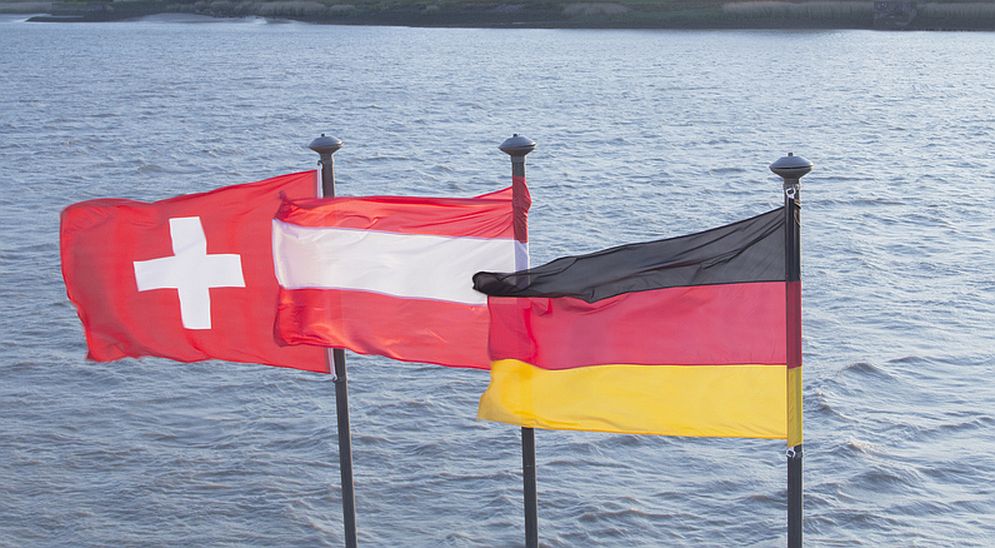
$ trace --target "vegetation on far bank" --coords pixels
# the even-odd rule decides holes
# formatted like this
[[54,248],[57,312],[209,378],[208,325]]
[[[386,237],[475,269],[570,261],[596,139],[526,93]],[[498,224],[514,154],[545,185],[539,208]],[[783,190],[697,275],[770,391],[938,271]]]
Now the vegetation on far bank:
[[[255,16],[292,19],[320,23],[355,24],[384,24],[414,26],[663,28],[870,28],[881,27],[880,12],[875,19],[875,2],[870,0],[631,0],[582,1],[562,0],[166,0],[71,0],[63,2],[0,0],[0,12],[48,13],[70,20],[117,20],[161,13],[187,13],[221,17]],[[912,1],[912,15],[898,27],[909,29],[968,29],[995,30],[995,3],[942,0]]]

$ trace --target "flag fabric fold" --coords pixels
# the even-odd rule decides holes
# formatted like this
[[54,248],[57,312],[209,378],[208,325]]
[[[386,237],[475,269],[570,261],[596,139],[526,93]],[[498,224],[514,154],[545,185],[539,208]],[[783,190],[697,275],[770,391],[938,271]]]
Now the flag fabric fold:
[[216,359],[328,372],[324,349],[312,347],[289,347],[278,345],[273,335],[278,289],[272,266],[271,234],[272,218],[284,198],[314,198],[317,186],[314,170],[150,203],[121,199],[97,199],[71,205],[62,212],[60,242],[63,275],[69,299],[76,307],[85,331],[90,360],[109,361],[126,357],[157,356],[185,362]]
[[472,288],[471,275],[482,269],[514,269],[517,257],[527,256],[527,242],[515,240],[515,219],[524,224],[528,203],[524,181],[517,195],[527,198],[514,208],[511,188],[472,198],[428,198],[384,196],[285,202],[273,222],[273,244],[276,275],[280,285],[276,332],[287,344],[308,344],[345,348],[359,353],[381,355],[400,360],[462,367],[489,368],[487,346],[489,318],[486,297]]
[[786,396],[786,305],[784,208],[697,234],[617,247],[582,256],[564,257],[539,267],[511,273],[481,272],[474,276],[474,288],[488,295],[491,323],[489,350],[492,361],[491,381],[479,404],[479,418],[538,428],[684,436],[790,438]]

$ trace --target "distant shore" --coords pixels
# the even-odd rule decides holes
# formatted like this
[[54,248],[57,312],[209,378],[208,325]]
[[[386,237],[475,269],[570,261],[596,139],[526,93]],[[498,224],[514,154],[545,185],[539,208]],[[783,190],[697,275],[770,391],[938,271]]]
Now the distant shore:
[[528,2],[464,0],[285,0],[255,1],[231,0],[152,0],[43,2],[0,0],[0,13],[46,14],[30,18],[33,22],[101,22],[133,19],[157,14],[178,13],[224,18],[253,16],[294,20],[322,24],[387,25],[422,27],[699,29],[876,29],[901,30],[995,30],[995,2],[912,1],[908,0],[862,1],[804,0],[800,1],[622,0],[611,2],[573,2],[565,0],[532,0]]

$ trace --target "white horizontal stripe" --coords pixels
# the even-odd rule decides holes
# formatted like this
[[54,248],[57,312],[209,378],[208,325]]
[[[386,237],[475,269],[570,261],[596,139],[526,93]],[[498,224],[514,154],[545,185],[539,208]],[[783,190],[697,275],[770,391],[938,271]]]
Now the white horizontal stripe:
[[273,220],[273,250],[276,276],[281,286],[288,289],[355,289],[403,297],[432,299],[479,305],[486,303],[486,295],[472,289],[472,275],[480,271],[512,272],[516,265],[516,253],[527,253],[523,245],[512,239],[488,239],[393,233],[325,227],[304,227]]

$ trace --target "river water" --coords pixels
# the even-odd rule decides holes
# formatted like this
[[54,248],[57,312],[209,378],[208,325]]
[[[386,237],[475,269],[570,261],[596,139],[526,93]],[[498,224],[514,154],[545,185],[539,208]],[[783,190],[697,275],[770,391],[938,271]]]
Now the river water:
[[[995,33],[762,32],[432,29],[320,26],[250,19],[223,22],[172,16],[112,24],[29,24],[20,16],[2,16],[0,30],[0,546],[158,545],[342,545],[333,384],[327,376],[251,365],[173,363],[155,359],[87,363],[81,327],[65,295],[58,260],[58,213],[71,202],[109,196],[153,200],[312,167],[317,157],[303,146],[323,130],[347,141],[335,162],[340,194],[474,195],[508,185],[511,164],[496,146],[515,131],[539,142],[527,168],[534,199],[531,221],[533,263],[622,243],[705,229],[777,207],[782,193],[766,165],[791,150],[817,166],[803,181],[806,540],[812,545],[995,545],[995,55]],[[504,546],[522,544],[519,430],[473,419],[487,374],[349,355],[359,540],[377,546]],[[546,546],[782,545],[786,539],[784,443],[538,431],[540,537]]]

